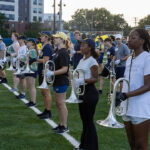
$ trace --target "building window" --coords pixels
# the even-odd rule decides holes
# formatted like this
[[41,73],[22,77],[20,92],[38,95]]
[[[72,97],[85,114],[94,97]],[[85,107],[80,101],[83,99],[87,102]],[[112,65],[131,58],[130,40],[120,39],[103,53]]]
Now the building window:
[[36,5],[37,5],[37,0],[33,0],[33,4]]
[[25,0],[25,5],[29,3],[27,2],[29,1]]
[[39,5],[43,5],[43,1],[41,0],[39,0],[38,3]]
[[39,14],[42,14],[42,8],[39,8]]
[[0,5],[0,10],[13,11],[14,11],[14,6],[10,5]]
[[15,20],[15,15],[11,14],[9,16],[10,21],[11,20]]
[[39,22],[42,22],[42,17],[39,17]]
[[25,13],[27,13],[27,8],[25,8]]
[[37,8],[34,8],[33,11],[33,13],[37,13]]
[[12,27],[13,30],[15,28],[15,24],[13,22]]
[[37,16],[33,16],[33,21],[36,22],[37,20]]
[[13,14],[5,14],[6,18],[9,20],[15,20],[15,15]]
[[9,18],[9,14],[5,14],[5,16],[8,20]]

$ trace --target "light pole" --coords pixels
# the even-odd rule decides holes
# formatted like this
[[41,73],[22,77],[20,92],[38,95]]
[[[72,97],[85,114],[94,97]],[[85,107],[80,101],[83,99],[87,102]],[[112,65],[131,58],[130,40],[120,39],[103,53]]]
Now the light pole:
[[55,16],[56,12],[56,0],[54,0],[54,27],[53,32],[55,35],[56,31],[56,16],[55,18],[56,14]]
[[61,31],[63,31],[63,27],[62,16],[62,7],[64,6],[65,8],[66,4],[63,5],[62,0],[59,1],[61,2],[57,5],[60,7],[59,11],[58,15],[59,13],[59,31],[63,32]]

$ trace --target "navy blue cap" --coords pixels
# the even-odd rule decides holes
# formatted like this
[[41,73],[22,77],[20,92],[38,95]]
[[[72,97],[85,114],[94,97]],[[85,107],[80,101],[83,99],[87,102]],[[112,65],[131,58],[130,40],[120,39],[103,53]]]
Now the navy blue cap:
[[17,38],[20,40],[21,39],[26,40],[27,39],[26,36],[22,35],[21,35]]
[[28,39],[27,42],[33,42],[31,43],[36,44],[36,41],[33,39]]
[[88,45],[89,46],[93,49],[95,49],[95,41],[92,39],[85,39],[80,41],[82,42],[80,43],[87,43]]
[[45,36],[50,37],[51,36],[50,32],[44,31],[40,32],[41,37],[42,36]]

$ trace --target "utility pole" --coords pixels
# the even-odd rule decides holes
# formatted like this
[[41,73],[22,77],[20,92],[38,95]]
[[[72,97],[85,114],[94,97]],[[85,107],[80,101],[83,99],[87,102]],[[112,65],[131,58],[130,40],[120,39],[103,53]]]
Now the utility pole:
[[136,28],[138,22],[138,18],[136,17],[134,17],[134,22]]
[[56,31],[56,1],[54,0],[54,25],[53,32],[55,35]]
[[60,4],[59,7],[60,5],[59,18],[59,29],[61,33],[63,30],[62,17],[62,0],[60,0]]

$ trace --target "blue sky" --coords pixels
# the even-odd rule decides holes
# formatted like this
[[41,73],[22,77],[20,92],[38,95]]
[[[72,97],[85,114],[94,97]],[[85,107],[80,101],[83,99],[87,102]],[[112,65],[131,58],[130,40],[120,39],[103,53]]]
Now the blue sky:
[[[129,24],[133,26],[134,24],[134,17],[137,17],[138,19],[138,20],[150,14],[150,0],[63,0],[63,3],[66,4],[66,7],[63,7],[63,19],[66,21],[70,20],[72,15],[73,15],[76,10],[82,8],[94,9],[95,7],[99,8],[103,7],[109,10],[111,13],[116,14],[124,14],[124,17]],[[52,8],[53,2],[55,0],[44,0],[44,4],[45,4],[44,8],[44,12],[47,13],[52,13],[53,11],[53,6]],[[57,6],[60,0],[56,0]],[[58,9],[57,7],[57,11],[58,13]]]

